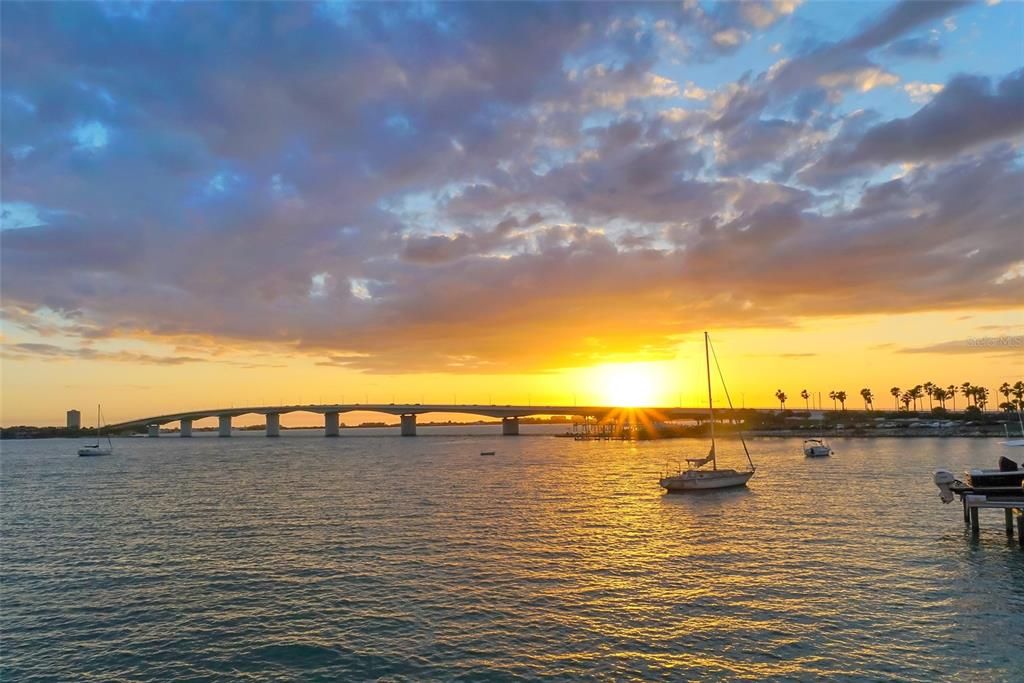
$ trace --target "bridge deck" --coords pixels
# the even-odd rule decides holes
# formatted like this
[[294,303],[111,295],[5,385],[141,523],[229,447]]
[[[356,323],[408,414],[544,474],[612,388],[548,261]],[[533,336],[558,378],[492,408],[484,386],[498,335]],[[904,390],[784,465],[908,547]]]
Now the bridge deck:
[[[197,420],[214,417],[235,417],[248,414],[277,415],[295,412],[306,412],[320,414],[357,412],[374,412],[392,415],[419,415],[429,413],[443,413],[473,415],[495,418],[512,418],[543,415],[562,415],[603,419],[619,415],[626,417],[631,415],[653,421],[663,421],[679,419],[701,419],[707,416],[707,408],[659,407],[571,406],[543,405],[415,404],[357,404],[315,404],[236,407],[189,411],[141,418],[109,425],[106,429],[114,431],[148,425],[160,425],[183,420]],[[738,417],[740,414],[754,412],[754,409],[734,410],[716,410],[716,416],[722,418]]]

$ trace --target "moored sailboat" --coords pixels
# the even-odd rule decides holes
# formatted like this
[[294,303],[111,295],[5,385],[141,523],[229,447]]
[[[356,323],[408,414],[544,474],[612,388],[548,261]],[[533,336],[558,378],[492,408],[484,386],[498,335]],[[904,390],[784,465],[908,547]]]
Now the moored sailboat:
[[96,435],[97,437],[96,444],[83,446],[78,451],[78,455],[82,457],[101,456],[111,455],[113,450],[109,435],[107,438],[107,445],[101,445],[100,439],[102,431],[100,406],[98,404],[97,409],[97,430]]
[[[705,349],[708,395],[708,407],[711,436],[711,446],[707,455],[701,458],[687,458],[688,469],[672,475],[664,476],[659,479],[659,484],[669,492],[682,492],[744,487],[756,471],[741,433],[740,437],[749,466],[749,470],[721,469],[717,468],[717,454],[714,428],[715,424],[710,373],[710,345],[709,334],[705,332]],[[722,383],[731,409],[732,405],[723,378]],[[721,379],[721,371],[716,358],[716,366]],[[709,462],[712,469],[703,469]]]

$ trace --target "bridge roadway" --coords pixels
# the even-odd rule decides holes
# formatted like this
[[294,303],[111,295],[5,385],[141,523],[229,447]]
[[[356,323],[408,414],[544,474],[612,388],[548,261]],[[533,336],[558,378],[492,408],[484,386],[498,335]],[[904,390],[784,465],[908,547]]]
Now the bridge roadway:
[[[502,434],[509,436],[519,435],[519,417],[546,415],[572,416],[602,421],[613,419],[634,422],[659,422],[683,419],[699,419],[707,416],[707,408],[658,407],[571,406],[430,404],[320,404],[244,407],[236,407],[185,412],[149,417],[108,425],[106,430],[114,432],[146,426],[150,437],[159,436],[161,426],[169,423],[180,422],[180,437],[191,437],[193,421],[216,416],[219,420],[218,436],[230,438],[232,431],[232,418],[248,414],[258,414],[266,416],[266,437],[280,437],[280,416],[287,413],[304,412],[324,415],[325,436],[339,436],[339,414],[350,412],[376,412],[400,417],[400,432],[402,436],[416,436],[416,416],[427,413],[465,414],[502,419]],[[716,410],[716,417],[727,419],[752,409],[735,410]]]

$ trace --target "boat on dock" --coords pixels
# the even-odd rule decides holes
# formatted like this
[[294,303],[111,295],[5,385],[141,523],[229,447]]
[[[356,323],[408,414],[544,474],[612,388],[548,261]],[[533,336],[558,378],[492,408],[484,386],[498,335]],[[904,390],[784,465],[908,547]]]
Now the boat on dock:
[[824,457],[831,456],[833,452],[829,444],[821,439],[805,439],[803,443],[803,452],[806,457]]
[[[709,420],[711,435],[711,446],[707,456],[696,458],[685,458],[689,468],[671,475],[663,474],[659,479],[659,484],[670,493],[675,493],[744,487],[756,471],[741,432],[740,437],[750,470],[721,469],[717,468],[717,454],[714,427],[715,423],[711,384],[710,365],[710,355],[713,351],[710,344],[709,335],[705,332],[705,347]],[[716,365],[724,388],[725,384],[716,358]],[[726,396],[731,409],[732,404],[726,387]],[[711,469],[704,468],[710,463]]]
[[1015,517],[1020,544],[1024,547],[1024,468],[1008,458],[1000,457],[998,469],[973,469],[965,473],[965,481],[958,480],[949,470],[937,470],[934,474],[933,481],[939,489],[942,502],[949,503],[959,496],[963,509],[964,523],[969,524],[973,535],[979,533],[979,509],[1000,509],[1004,511],[1006,531],[1009,536],[1013,536]]
[[971,469],[965,473],[965,481],[968,485],[976,488],[995,487],[1014,487],[1021,488],[1024,483],[1024,467],[1002,455],[999,459],[997,469]]

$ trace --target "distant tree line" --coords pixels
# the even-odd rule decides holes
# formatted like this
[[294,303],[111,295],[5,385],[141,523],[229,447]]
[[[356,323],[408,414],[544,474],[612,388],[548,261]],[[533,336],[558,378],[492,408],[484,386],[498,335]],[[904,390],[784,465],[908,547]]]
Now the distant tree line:
[[[951,384],[945,387],[930,381],[905,389],[894,386],[888,391],[893,397],[895,411],[917,412],[923,409],[925,398],[928,402],[928,410],[934,411],[938,408],[945,412],[948,400],[951,404],[951,410],[956,411],[956,398],[959,392],[965,399],[965,410],[985,411],[990,404],[991,393],[988,388],[967,382],[957,385]],[[998,404],[997,409],[1008,412],[1024,411],[1024,381],[1016,381],[1013,385],[1005,381],[998,389],[1004,400]],[[828,395],[833,402],[833,411],[846,409],[847,392],[841,390],[831,390]],[[860,393],[866,411],[874,410],[874,392],[869,388],[862,388]],[[787,395],[781,388],[774,392],[782,410],[786,409]],[[800,391],[800,396],[805,402],[805,409],[810,410],[809,400],[812,394],[806,389]]]

